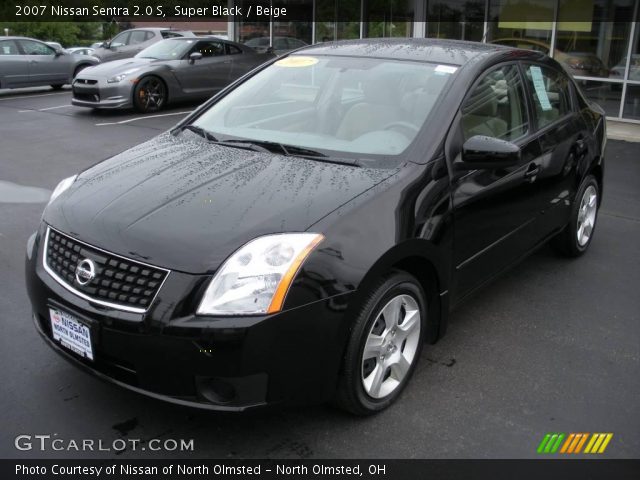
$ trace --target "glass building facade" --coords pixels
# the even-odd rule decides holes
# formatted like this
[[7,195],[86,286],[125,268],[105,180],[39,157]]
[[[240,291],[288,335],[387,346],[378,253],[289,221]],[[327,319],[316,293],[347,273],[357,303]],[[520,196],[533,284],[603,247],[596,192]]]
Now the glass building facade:
[[[270,22],[236,22],[230,25],[230,37],[242,43],[272,47],[278,54],[306,44],[337,40],[376,37],[420,37],[458,39],[495,43],[542,51],[562,63],[580,83],[585,94],[603,107],[609,118],[640,123],[640,33],[638,28],[640,0],[277,0],[273,5],[294,7],[298,13],[295,21],[282,21],[279,17]],[[229,0],[230,4],[242,6],[243,0]]]

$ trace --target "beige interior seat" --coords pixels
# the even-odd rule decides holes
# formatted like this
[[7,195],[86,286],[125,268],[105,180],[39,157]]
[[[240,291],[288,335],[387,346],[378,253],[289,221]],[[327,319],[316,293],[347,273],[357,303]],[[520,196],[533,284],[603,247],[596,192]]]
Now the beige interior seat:
[[478,87],[475,94],[466,107],[462,117],[462,124],[466,139],[476,135],[484,135],[499,138],[504,138],[508,130],[508,123],[503,119],[497,117],[499,98],[495,93],[491,85],[486,84],[485,88]]
[[364,95],[364,101],[353,105],[345,114],[336,132],[336,137],[352,141],[367,132],[383,129],[386,125],[402,119],[401,109],[397,97],[397,85],[394,85],[393,76],[389,75],[364,80],[362,87]]

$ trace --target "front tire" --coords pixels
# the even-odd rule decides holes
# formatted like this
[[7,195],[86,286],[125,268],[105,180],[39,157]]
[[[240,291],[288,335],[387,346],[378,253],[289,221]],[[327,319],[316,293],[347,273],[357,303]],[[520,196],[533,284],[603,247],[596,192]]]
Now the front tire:
[[164,83],[160,78],[153,76],[148,76],[142,78],[136,85],[133,94],[133,103],[136,110],[143,113],[155,112],[161,110],[165,105],[167,97],[167,89]]
[[592,241],[595,230],[598,210],[600,202],[600,191],[598,183],[596,179],[593,175],[588,175],[583,181],[579,189],[571,210],[570,220],[563,230],[553,239],[551,243],[555,250],[565,256],[572,257],[578,257],[585,253]]
[[365,301],[354,323],[348,343],[335,401],[340,407],[358,415],[369,415],[380,411],[391,405],[399,396],[411,377],[420,356],[426,330],[426,320],[427,308],[424,291],[417,280],[407,273],[394,273],[379,282]]

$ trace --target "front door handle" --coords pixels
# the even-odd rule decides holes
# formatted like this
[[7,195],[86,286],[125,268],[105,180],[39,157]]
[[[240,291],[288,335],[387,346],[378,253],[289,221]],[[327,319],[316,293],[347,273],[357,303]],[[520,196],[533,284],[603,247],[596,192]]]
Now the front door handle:
[[532,183],[535,181],[540,169],[538,165],[534,163],[530,163],[524,175],[525,179]]

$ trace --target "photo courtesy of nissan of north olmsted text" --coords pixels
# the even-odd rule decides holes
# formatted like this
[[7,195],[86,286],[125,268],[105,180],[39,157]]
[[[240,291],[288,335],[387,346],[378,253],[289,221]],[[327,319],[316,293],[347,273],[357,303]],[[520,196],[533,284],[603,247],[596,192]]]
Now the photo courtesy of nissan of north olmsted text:
[[0,413],[0,478],[30,480],[263,478],[268,479],[360,478],[369,480],[530,478],[619,480],[640,478],[640,0],[19,0],[0,4]]

